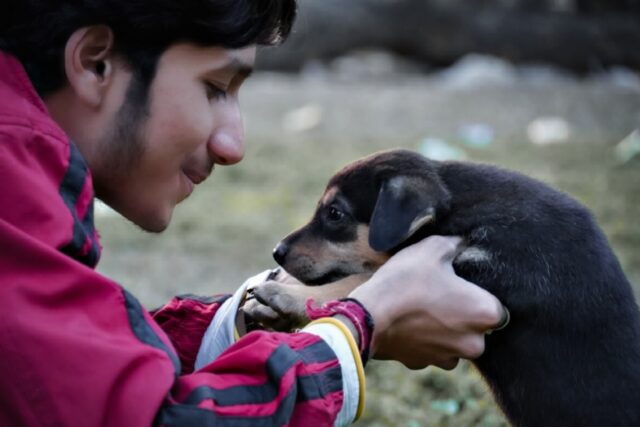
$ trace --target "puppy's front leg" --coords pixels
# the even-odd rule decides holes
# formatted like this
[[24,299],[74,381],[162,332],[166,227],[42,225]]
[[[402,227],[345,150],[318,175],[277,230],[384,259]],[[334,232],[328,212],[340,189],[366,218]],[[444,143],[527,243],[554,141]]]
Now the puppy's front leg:
[[347,297],[351,291],[370,278],[370,274],[351,275],[336,282],[318,286],[311,286],[305,285],[288,276],[281,276],[272,281],[266,282],[252,289],[255,299],[249,300],[244,307],[245,313],[269,328],[280,330],[289,330],[303,326],[309,321],[306,315],[306,300],[312,298],[317,305],[328,301]]

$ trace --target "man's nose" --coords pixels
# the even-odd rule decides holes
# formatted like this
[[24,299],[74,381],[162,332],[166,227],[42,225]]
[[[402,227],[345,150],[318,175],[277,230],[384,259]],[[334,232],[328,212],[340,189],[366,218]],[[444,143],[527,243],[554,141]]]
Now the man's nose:
[[238,108],[234,108],[229,111],[224,111],[224,122],[219,125],[214,131],[207,145],[209,155],[215,164],[226,165],[230,165],[240,162],[244,156],[244,132],[241,114]]

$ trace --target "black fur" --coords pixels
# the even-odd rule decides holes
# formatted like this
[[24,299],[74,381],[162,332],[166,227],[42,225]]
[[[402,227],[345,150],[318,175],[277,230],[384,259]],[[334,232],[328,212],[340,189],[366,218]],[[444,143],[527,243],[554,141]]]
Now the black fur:
[[[485,353],[475,363],[493,390],[496,399],[513,425],[538,427],[559,426],[627,427],[640,425],[640,316],[631,288],[605,237],[586,208],[568,196],[542,183],[517,173],[490,166],[456,162],[434,162],[410,151],[394,150],[374,155],[348,166],[333,178],[328,187],[336,186],[350,203],[356,221],[369,224],[378,207],[378,198],[387,181],[399,175],[409,177],[413,192],[417,186],[429,197],[421,196],[421,205],[413,208],[416,212],[431,204],[436,217],[399,245],[393,244],[392,253],[413,242],[433,234],[464,236],[470,246],[484,249],[491,257],[489,262],[465,262],[456,264],[457,274],[495,294],[511,311],[511,322],[506,329],[487,336]],[[375,226],[371,223],[370,242],[374,248],[380,242],[371,242]],[[386,221],[395,221],[392,213]]]

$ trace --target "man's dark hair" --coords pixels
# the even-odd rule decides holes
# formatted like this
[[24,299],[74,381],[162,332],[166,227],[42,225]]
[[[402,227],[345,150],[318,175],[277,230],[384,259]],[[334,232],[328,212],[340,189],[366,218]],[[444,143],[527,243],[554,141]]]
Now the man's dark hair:
[[146,91],[155,74],[158,58],[169,46],[177,42],[190,42],[205,46],[221,46],[227,48],[241,48],[252,44],[269,45],[277,44],[289,34],[296,13],[296,0],[9,0],[0,5],[0,49],[15,55],[23,64],[38,93],[43,96],[62,87],[66,82],[63,63],[65,45],[72,33],[82,27],[101,24],[107,25],[114,31],[115,51],[123,55],[131,67],[137,80]]

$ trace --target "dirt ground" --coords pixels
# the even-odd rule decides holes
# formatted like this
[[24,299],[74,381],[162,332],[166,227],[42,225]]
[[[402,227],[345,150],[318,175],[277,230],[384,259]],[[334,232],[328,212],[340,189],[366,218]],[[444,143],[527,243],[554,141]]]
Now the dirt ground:
[[[506,73],[470,73],[427,76],[384,71],[370,76],[357,69],[344,72],[339,69],[310,69],[301,75],[257,74],[246,83],[241,97],[247,129],[247,156],[239,166],[216,169],[212,178],[176,210],[171,227],[161,235],[145,234],[107,210],[99,208],[97,218],[104,250],[99,270],[126,286],[150,308],[161,304],[173,295],[186,292],[208,294],[232,291],[252,274],[273,266],[269,253],[280,238],[308,219],[328,177],[343,164],[382,148],[405,147],[433,154],[494,163],[529,174],[573,195],[593,210],[639,295],[640,274],[640,157],[622,158],[617,144],[640,126],[640,84],[627,73],[620,79],[611,75],[580,80],[547,70],[506,69]],[[413,373],[394,363],[373,363],[368,369],[368,408],[359,426],[499,426],[505,423],[480,378],[467,363],[449,373],[434,368]]]

